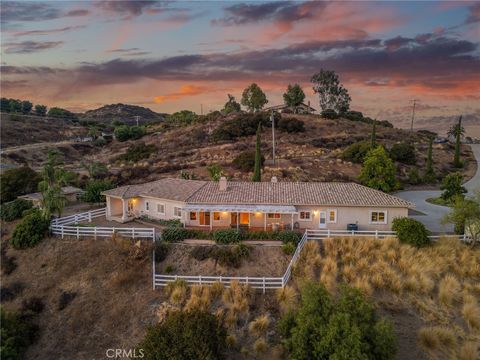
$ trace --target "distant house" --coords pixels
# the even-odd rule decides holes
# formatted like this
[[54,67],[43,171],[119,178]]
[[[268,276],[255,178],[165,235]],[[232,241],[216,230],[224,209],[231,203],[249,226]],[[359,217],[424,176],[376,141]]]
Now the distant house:
[[102,192],[106,196],[107,210],[106,215],[108,219],[120,222],[125,222],[144,216],[154,219],[179,219],[186,227],[217,228],[245,228],[261,230],[293,229],[322,229],[343,230],[353,226],[361,230],[390,230],[394,217],[408,217],[408,210],[415,205],[400,198],[355,183],[317,182],[280,182],[274,177],[271,182],[231,182],[223,178],[218,182],[176,179],[169,178],[138,185],[124,186]]
[[285,113],[293,113],[302,114],[311,114],[316,112],[317,110],[310,106],[310,103],[306,104],[303,103],[296,107],[296,108],[289,106],[285,104],[273,106],[263,109],[267,112],[274,111]]
[[101,135],[102,138],[107,141],[111,141],[115,139],[115,135],[112,131],[111,133],[109,132],[102,132]]
[[[68,203],[72,203],[78,201],[80,197],[83,192],[83,190],[79,188],[71,186],[62,187],[62,191]],[[32,202],[34,207],[41,207],[42,198],[42,193],[37,192],[34,193],[18,196],[18,198],[27,200]]]

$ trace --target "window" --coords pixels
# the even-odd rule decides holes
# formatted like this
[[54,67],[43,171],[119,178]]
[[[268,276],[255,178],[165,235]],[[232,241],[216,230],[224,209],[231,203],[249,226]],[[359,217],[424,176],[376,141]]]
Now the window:
[[213,215],[213,220],[216,221],[220,221],[221,219],[221,217],[220,212],[214,212]]
[[309,211],[300,211],[299,215],[299,219],[304,221],[308,221],[311,220],[311,212]]
[[337,221],[337,210],[333,209],[329,209],[328,212],[328,222],[331,223],[336,223]]
[[197,213],[195,212],[190,212],[190,220],[192,221],[196,221],[197,219]]
[[370,223],[373,224],[386,224],[387,222],[387,212],[385,211],[371,211],[370,214]]
[[181,217],[182,215],[182,209],[179,207],[174,207],[174,216],[177,217]]
[[271,219],[279,219],[281,218],[281,214],[279,213],[268,213],[268,218]]
[[150,206],[148,205],[150,205],[148,201],[146,201],[145,204],[145,210],[148,211],[150,210]]
[[165,205],[163,204],[157,204],[157,212],[161,214],[165,214]]

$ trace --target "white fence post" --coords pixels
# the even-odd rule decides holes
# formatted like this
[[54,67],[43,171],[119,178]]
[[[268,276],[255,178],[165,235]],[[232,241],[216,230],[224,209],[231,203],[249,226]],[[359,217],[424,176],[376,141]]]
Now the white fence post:
[[77,227],[77,241],[79,238],[79,233],[80,227]]
[[65,226],[61,225],[61,236],[62,240],[64,237],[64,227]]
[[328,229],[328,235],[327,235],[329,239],[330,237],[330,229]]
[[132,239],[135,240],[135,228],[132,228]]
[[90,223],[92,220],[92,215],[91,211],[88,212],[88,217]]
[[[265,277],[263,277],[263,293],[264,295],[266,290],[265,285]],[[282,286],[283,284],[283,278],[282,280]]]
[[199,280],[199,284],[202,285],[202,279],[201,275],[198,276]]
[[378,230],[379,229],[375,230],[375,239],[378,239]]
[[73,223],[77,224],[78,222],[78,217],[79,216],[75,215],[75,222]]

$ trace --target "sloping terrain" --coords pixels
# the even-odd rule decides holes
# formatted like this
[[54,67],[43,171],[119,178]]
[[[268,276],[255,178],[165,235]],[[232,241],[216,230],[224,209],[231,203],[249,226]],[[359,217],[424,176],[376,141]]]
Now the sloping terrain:
[[112,104],[103,106],[97,109],[87,111],[83,114],[79,115],[81,119],[91,120],[95,120],[103,123],[110,124],[114,123],[117,120],[129,125],[136,125],[136,117],[138,117],[138,121],[140,125],[150,122],[154,122],[163,121],[165,117],[165,114],[159,114],[147,108],[139,106],[123,104],[119,103],[120,104]]

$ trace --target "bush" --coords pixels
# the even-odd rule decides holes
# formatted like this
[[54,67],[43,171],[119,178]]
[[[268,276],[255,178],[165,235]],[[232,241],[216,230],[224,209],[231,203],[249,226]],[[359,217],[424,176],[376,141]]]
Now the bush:
[[242,240],[241,233],[238,231],[234,229],[220,229],[222,230],[217,230],[213,232],[213,240],[218,244],[231,244],[240,242]]
[[326,109],[322,111],[321,114],[322,117],[328,119],[337,119],[339,117],[337,113],[334,110],[330,109]]
[[[269,114],[261,112],[263,113],[247,114],[242,114],[231,120],[228,120],[220,124],[220,126],[215,129],[212,134],[212,138],[216,141],[227,140],[233,140],[240,137],[255,135],[260,122],[264,126],[268,126],[270,122],[269,118]],[[280,119],[280,115],[276,113],[276,123]]]
[[280,231],[278,235],[278,240],[283,242],[283,244],[290,243],[297,245],[301,238],[301,234],[295,231]]
[[11,240],[10,240],[13,247],[18,249],[30,247],[34,246],[43,239],[49,227],[49,221],[45,219],[43,215],[40,210],[36,209],[31,209],[28,214],[24,216],[21,222],[15,227]]
[[390,192],[397,189],[399,186],[396,176],[396,170],[393,162],[389,157],[383,146],[378,146],[369,151],[366,156],[363,165],[359,178],[363,184],[369,187],[386,192]]
[[244,244],[238,244],[233,246],[202,246],[193,248],[190,253],[190,256],[199,261],[203,261],[209,258],[216,260],[221,266],[237,268],[241,266],[242,260],[249,258],[251,249],[250,247]]
[[414,168],[411,168],[408,172],[408,183],[412,185],[420,184],[422,180],[418,172],[418,170],[415,166]]
[[107,141],[103,138],[98,138],[94,140],[94,146],[101,147],[105,146],[106,144],[107,146]]
[[377,317],[373,303],[368,302],[359,290],[343,286],[339,298],[332,297],[322,285],[307,283],[302,290],[300,307],[296,313],[288,312],[280,323],[280,330],[285,338],[285,345],[290,354],[290,358],[299,359],[394,359],[396,351],[395,338],[392,325],[388,322]]
[[155,261],[158,262],[162,262],[167,256],[170,249],[170,246],[168,242],[165,241],[155,242]]
[[227,331],[223,326],[216,316],[207,312],[196,310],[192,310],[188,312],[170,312],[164,321],[148,328],[147,333],[143,341],[139,344],[138,348],[144,350],[145,360],[162,359],[212,359],[222,359],[226,344]]
[[390,156],[394,161],[398,161],[406,164],[415,165],[416,161],[415,147],[411,144],[403,142],[401,143],[394,144],[390,150]]
[[187,126],[192,124],[197,121],[198,117],[196,113],[188,110],[181,110],[183,111],[176,112],[168,116],[167,117],[166,121],[176,126]]
[[430,233],[425,227],[422,223],[412,218],[403,217],[401,218],[395,218],[393,221],[392,230],[395,231],[400,242],[409,244],[416,247],[421,247],[429,244],[430,242],[429,237]]
[[114,131],[115,138],[119,141],[122,142],[126,141],[130,139],[139,139],[144,136],[146,132],[144,127],[142,126],[135,126],[121,125],[117,127],[116,127]]
[[133,162],[137,162],[141,160],[149,158],[151,154],[157,150],[156,146],[152,144],[147,145],[143,142],[138,142],[140,143],[133,144],[128,148],[126,153],[118,157],[118,159],[121,160]]
[[463,180],[463,175],[458,172],[456,172],[447,175],[443,180],[440,189],[444,191],[441,193],[441,198],[446,201],[451,201],[458,196],[463,197],[467,190],[466,188],[462,186]]
[[287,255],[293,255],[296,249],[296,245],[294,243],[290,242],[287,242],[282,245],[282,251]]
[[1,204],[0,213],[0,219],[7,221],[12,221],[21,217],[24,211],[29,209],[33,206],[31,202],[27,200],[21,199],[17,199],[13,201],[2,205]]
[[34,296],[28,299],[23,300],[22,303],[21,311],[23,314],[32,315],[41,313],[44,309],[45,306],[42,299]]
[[279,130],[284,131],[288,133],[295,133],[304,132],[305,130],[304,122],[300,120],[293,118],[282,118],[284,117],[280,118],[277,124],[276,124]]
[[114,186],[110,181],[102,180],[93,180],[89,181],[85,187],[85,191],[82,196],[82,200],[86,202],[94,203],[105,202],[105,196],[101,195],[101,192],[108,190],[113,188]]
[[0,308],[1,339],[0,352],[0,359],[19,360],[24,358],[24,355],[28,347],[35,342],[38,337],[39,328],[32,321],[31,317],[25,316],[18,314],[8,312],[2,308]]
[[41,179],[40,175],[29,167],[20,167],[22,168],[8,169],[0,176],[0,202],[2,203],[15,200],[20,195],[36,192],[38,188],[38,184]]
[[343,159],[351,161],[355,163],[362,163],[364,160],[368,152],[370,151],[371,147],[371,142],[369,141],[361,141],[350,145],[343,151],[342,156]]
[[188,230],[182,227],[168,227],[162,230],[162,240],[168,242],[179,242],[184,240],[188,238],[190,234]]
[[[255,158],[255,151],[253,150],[251,151],[245,151],[241,153],[233,160],[233,164],[238,168],[243,171],[252,171],[254,170]],[[261,157],[261,165],[262,167],[265,160],[265,159],[263,155]]]

